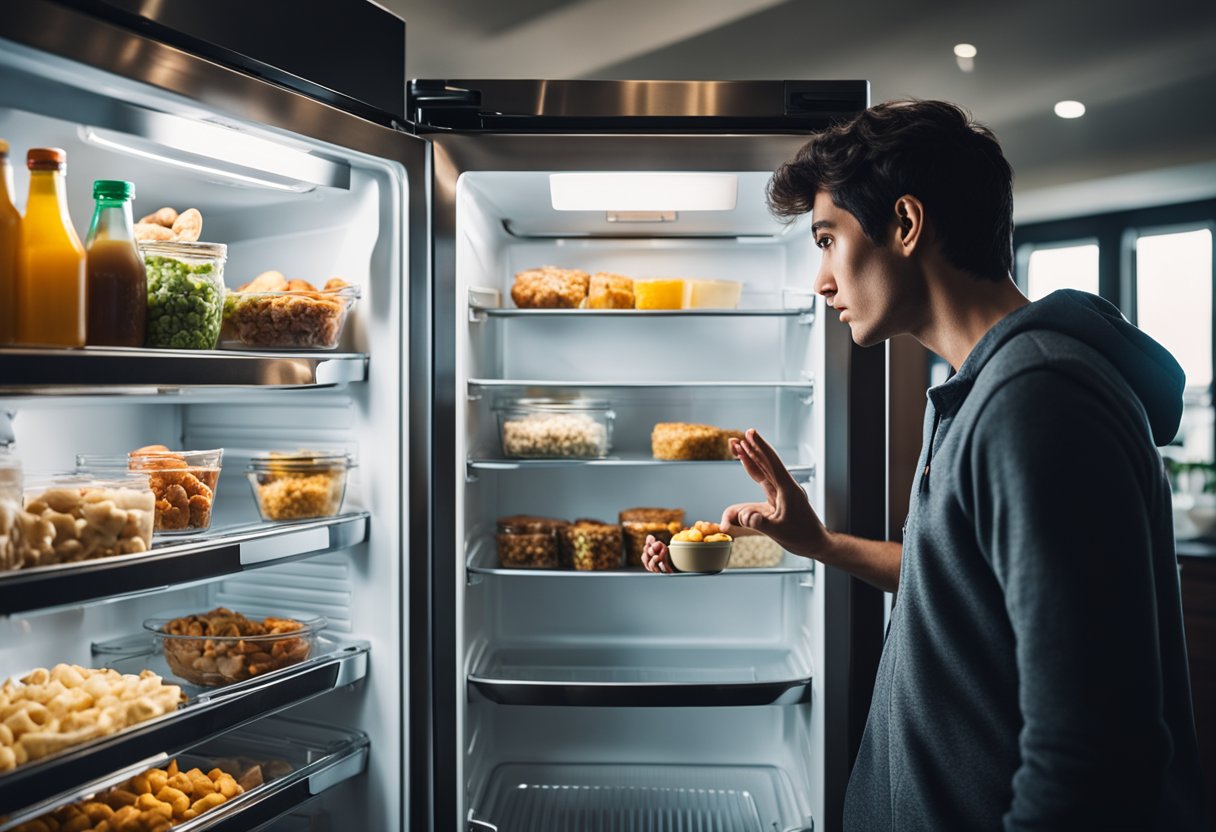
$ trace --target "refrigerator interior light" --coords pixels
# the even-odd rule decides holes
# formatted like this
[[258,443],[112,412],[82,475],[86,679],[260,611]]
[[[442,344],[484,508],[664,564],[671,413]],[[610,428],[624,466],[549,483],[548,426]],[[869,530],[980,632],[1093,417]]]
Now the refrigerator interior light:
[[736,208],[738,176],[730,173],[664,172],[582,172],[578,173],[553,173],[549,177],[552,206],[557,211],[651,212],[703,211],[728,211]]

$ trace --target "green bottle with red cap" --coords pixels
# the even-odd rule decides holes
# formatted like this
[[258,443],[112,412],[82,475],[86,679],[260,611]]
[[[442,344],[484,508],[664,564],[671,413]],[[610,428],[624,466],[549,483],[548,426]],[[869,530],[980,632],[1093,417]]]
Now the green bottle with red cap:
[[93,194],[96,204],[87,237],[87,344],[95,346],[140,347],[144,346],[147,312],[147,283],[144,265],[134,242],[131,203],[135,196],[135,184],[122,180],[96,180],[93,187]]

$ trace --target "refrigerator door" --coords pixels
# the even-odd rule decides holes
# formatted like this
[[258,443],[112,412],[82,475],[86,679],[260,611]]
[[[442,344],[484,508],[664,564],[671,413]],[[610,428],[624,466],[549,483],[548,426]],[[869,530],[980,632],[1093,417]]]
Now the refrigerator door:
[[[15,411],[16,448],[27,472],[70,470],[76,453],[118,454],[149,443],[226,449],[211,528],[207,534],[154,542],[148,563],[61,565],[19,576],[23,586],[0,592],[12,605],[0,619],[0,677],[63,661],[94,665],[89,643],[139,631],[141,622],[170,607],[199,612],[221,604],[256,616],[280,610],[326,615],[330,631],[365,644],[365,673],[333,675],[334,690],[290,712],[366,732],[374,748],[371,767],[321,798],[357,828],[400,829],[408,826],[410,669],[406,652],[416,647],[407,614],[413,587],[410,551],[428,552],[430,435],[429,146],[412,136],[57,2],[12,0],[0,16],[0,131],[19,159],[25,148],[53,144],[66,148],[71,164],[66,193],[82,238],[94,177],[134,180],[144,214],[160,205],[197,206],[205,216],[204,239],[228,243],[227,284],[233,288],[269,268],[323,283],[336,274],[360,285],[363,294],[335,350],[197,351],[181,356],[141,349],[0,349],[0,411]],[[260,522],[243,465],[254,451],[325,447],[335,444],[355,453],[341,516],[313,525]],[[173,732],[189,723],[194,740],[224,730],[225,720],[207,721],[215,705],[198,700],[158,725]],[[268,698],[250,697],[240,721],[306,699],[285,677]],[[27,174],[17,170],[19,204]]]
[[[627,505],[684,505],[688,523],[751,493],[727,462],[665,463],[650,458],[649,426],[666,418],[712,422],[709,412],[766,428],[831,527],[879,539],[885,535],[885,349],[859,351],[843,325],[818,319],[810,284],[816,256],[804,226],[781,227],[766,214],[762,191],[770,173],[802,146],[806,132],[866,103],[865,82],[841,83],[830,106],[787,109],[789,90],[830,84],[657,82],[413,82],[410,114],[434,145],[434,433],[431,708],[414,716],[432,725],[434,828],[520,823],[525,817],[576,818],[580,811],[607,811],[635,788],[654,786],[646,810],[728,819],[753,807],[764,828],[791,828],[814,821],[835,830],[881,647],[882,595],[840,574],[787,555],[776,568],[728,571],[713,579],[657,578],[626,569],[599,573],[502,568],[494,552],[494,517],[515,513],[609,519]],[[514,273],[546,264],[644,277],[738,277],[745,285],[738,310],[517,309],[509,298]],[[603,459],[513,459],[501,449],[494,404],[514,396],[609,398],[616,413],[613,448]],[[733,177],[738,188],[729,210],[558,210],[552,177],[567,173],[613,180],[660,174]],[[698,787],[751,795],[748,808],[667,805]],[[735,116],[710,104],[716,90],[750,102]]]

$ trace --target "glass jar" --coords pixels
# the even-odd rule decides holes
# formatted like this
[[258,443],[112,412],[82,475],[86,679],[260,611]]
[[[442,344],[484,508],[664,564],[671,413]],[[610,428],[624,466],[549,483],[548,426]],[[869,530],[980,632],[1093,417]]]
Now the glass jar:
[[156,500],[154,530],[158,535],[191,534],[208,530],[211,521],[223,454],[223,449],[196,451],[171,451],[163,446],[149,446],[122,456],[78,454],[76,458],[76,472],[84,475],[107,476],[115,473],[138,472],[146,475]]
[[523,398],[508,400],[496,406],[503,452],[506,457],[527,458],[603,458],[611,451],[612,430],[615,416],[607,401],[587,399],[564,400],[547,398]]
[[567,533],[571,564],[576,571],[596,571],[620,568],[622,564],[622,537],[620,525],[602,523],[594,520],[579,519],[568,528]]
[[213,349],[216,345],[223,317],[224,293],[223,271],[226,258],[226,246],[222,244],[197,242],[140,241],[138,245],[147,275],[147,313],[146,346],[177,349]]
[[269,522],[306,519],[334,516],[340,512],[346,487],[348,471],[355,466],[348,453],[301,450],[292,453],[272,452],[252,457],[247,473],[262,520]]
[[496,544],[500,564],[505,568],[553,569],[559,567],[562,534],[569,525],[566,521],[522,515],[499,518],[496,525]]
[[650,508],[634,508],[623,510],[619,514],[619,520],[622,528],[627,566],[642,566],[642,555],[647,537],[652,535],[665,544],[670,543],[672,536],[683,528],[685,513],[682,509]]

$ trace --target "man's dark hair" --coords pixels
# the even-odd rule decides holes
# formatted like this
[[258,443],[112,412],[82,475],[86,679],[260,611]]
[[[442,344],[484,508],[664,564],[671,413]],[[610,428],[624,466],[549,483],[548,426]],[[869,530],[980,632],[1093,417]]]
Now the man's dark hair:
[[940,101],[902,100],[877,105],[814,136],[795,156],[776,171],[768,186],[769,207],[776,216],[790,218],[811,211],[817,191],[827,191],[835,205],[853,214],[870,240],[880,243],[887,234],[896,200],[906,194],[917,197],[923,204],[943,254],[950,264],[977,277],[1000,279],[1010,274],[1012,266],[1012,171],[993,133],[954,104]]

